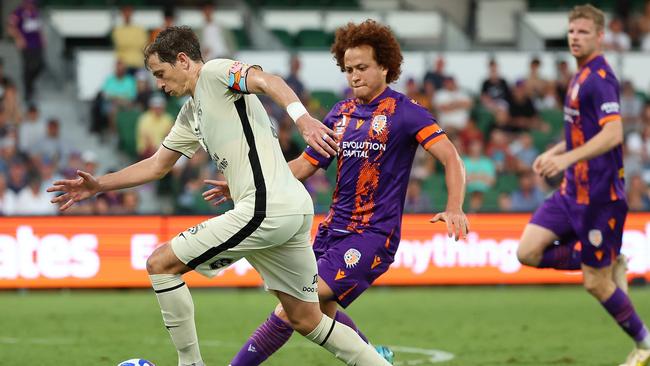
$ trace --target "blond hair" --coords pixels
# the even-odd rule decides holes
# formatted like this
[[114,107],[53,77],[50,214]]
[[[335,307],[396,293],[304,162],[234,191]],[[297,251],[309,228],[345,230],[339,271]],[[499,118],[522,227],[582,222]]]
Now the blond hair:
[[589,19],[593,21],[596,26],[597,31],[603,31],[605,24],[605,15],[603,11],[597,8],[590,4],[583,5],[577,5],[570,11],[569,16],[569,22],[580,18]]

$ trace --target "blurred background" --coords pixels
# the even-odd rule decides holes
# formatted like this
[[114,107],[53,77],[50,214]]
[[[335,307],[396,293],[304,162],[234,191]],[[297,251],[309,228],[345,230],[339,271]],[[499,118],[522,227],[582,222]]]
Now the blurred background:
[[[345,81],[328,51],[336,28],[350,21],[358,22],[371,18],[389,25],[400,39],[405,57],[401,79],[392,87],[405,93],[430,110],[455,143],[467,166],[468,185],[465,209],[469,212],[532,212],[557,183],[544,181],[529,172],[534,157],[563,136],[562,100],[576,64],[566,51],[567,10],[580,1],[562,0],[419,1],[415,0],[264,0],[202,2],[198,1],[4,0],[0,12],[3,26],[0,41],[0,211],[5,215],[57,215],[56,208],[47,203],[51,197],[44,190],[54,179],[72,177],[78,168],[100,175],[151,155],[163,140],[184,100],[161,95],[143,64],[140,51],[164,26],[191,25],[202,42],[204,58],[229,57],[256,64],[285,78],[314,116],[322,118],[336,101],[349,96]],[[650,105],[646,96],[650,91],[650,2],[641,0],[598,0],[593,3],[607,12],[605,44],[608,58],[621,83],[621,108],[625,123],[625,162],[630,208],[636,212],[650,209]],[[67,214],[211,214],[229,209],[228,204],[214,209],[201,200],[203,178],[215,178],[214,166],[201,150],[192,161],[181,160],[170,175],[160,182],[121,192],[104,194],[71,209]],[[444,208],[446,193],[441,166],[420,150],[414,164],[405,212],[430,212]],[[287,160],[298,156],[305,145],[287,114],[266,98],[262,98],[280,132],[279,139]],[[327,212],[336,172],[334,168],[316,175],[305,183],[314,198],[316,212]]]

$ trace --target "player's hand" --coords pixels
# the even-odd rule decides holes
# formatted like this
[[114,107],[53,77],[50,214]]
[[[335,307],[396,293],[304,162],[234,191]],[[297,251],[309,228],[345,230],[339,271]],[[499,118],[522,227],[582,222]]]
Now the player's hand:
[[209,185],[213,185],[214,187],[202,193],[203,198],[208,202],[214,200],[213,205],[217,206],[225,202],[231,198],[229,188],[227,182],[223,181],[211,180],[205,179],[204,183]]
[[328,158],[332,156],[336,156],[339,149],[335,133],[321,122],[315,119],[307,114],[303,114],[296,122],[297,126],[303,138],[307,144],[313,148],[320,154]]
[[75,203],[93,196],[100,191],[101,187],[97,179],[87,172],[77,170],[77,174],[80,178],[68,180],[61,180],[55,181],[51,187],[47,188],[47,192],[64,192],[50,201],[53,203],[64,203],[59,208],[60,211],[64,211]]
[[553,177],[559,174],[565,170],[570,164],[569,160],[565,154],[561,154],[546,158],[539,165],[539,174],[545,177]]
[[543,153],[538,156],[534,161],[532,167],[534,173],[540,175],[541,175],[541,168],[542,166],[545,162],[548,157],[547,153]]
[[429,222],[434,223],[440,221],[445,222],[447,227],[448,237],[454,237],[457,242],[460,239],[465,239],[469,230],[469,222],[465,214],[460,210],[451,210],[447,209],[446,211],[436,214]]

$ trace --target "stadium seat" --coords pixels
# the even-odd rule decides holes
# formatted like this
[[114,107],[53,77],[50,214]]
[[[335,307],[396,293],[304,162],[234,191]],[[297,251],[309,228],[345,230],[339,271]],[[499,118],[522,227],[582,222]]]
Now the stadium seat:
[[232,29],[232,32],[235,38],[237,45],[238,48],[249,48],[251,45],[250,41],[246,32],[244,29]]
[[549,144],[554,140],[555,134],[550,133],[546,133],[538,130],[531,131],[531,136],[533,140],[533,143],[536,149],[541,152],[546,151]]
[[119,149],[132,158],[137,158],[136,144],[137,122],[141,112],[136,109],[125,109],[119,111],[117,115],[117,129],[119,140],[118,145]]
[[327,90],[315,90],[311,92],[311,97],[319,102],[320,106],[324,108],[324,109],[328,111],[341,99],[338,95],[331,91]]
[[482,212],[498,212],[499,210],[498,202],[498,198],[501,192],[494,190],[489,190],[484,192],[483,201],[483,205],[480,210]]
[[558,134],[562,130],[564,126],[564,115],[561,109],[544,109],[539,112],[541,119],[548,123],[551,127],[551,133],[553,136]]
[[495,186],[492,190],[498,193],[505,192],[509,193],[515,191],[519,186],[519,180],[516,174],[509,174],[498,174]]
[[485,137],[488,137],[489,132],[492,128],[495,123],[495,119],[492,113],[488,110],[482,106],[481,106],[479,102],[476,102],[475,105],[476,106],[472,111],[473,118],[475,119],[477,127],[478,127]]
[[273,33],[273,34],[285,47],[290,48],[294,48],[295,46],[295,42],[294,38],[287,30],[283,29],[274,29],[270,31]]
[[301,48],[307,48],[318,49],[329,48],[331,44],[332,35],[325,32],[319,29],[303,29],[298,32],[296,36],[296,45]]

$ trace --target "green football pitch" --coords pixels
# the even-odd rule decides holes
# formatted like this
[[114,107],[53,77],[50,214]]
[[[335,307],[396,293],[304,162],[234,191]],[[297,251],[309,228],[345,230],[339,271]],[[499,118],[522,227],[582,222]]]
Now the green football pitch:
[[[578,286],[561,287],[458,287],[380,288],[371,289],[349,308],[349,313],[373,343],[392,346],[396,351],[396,365],[470,366],[497,365],[559,365],[612,366],[622,362],[633,345],[600,305]],[[119,361],[137,357],[150,359],[159,366],[176,366],[176,355],[162,322],[155,296],[146,290],[0,292],[0,365],[116,365]],[[204,358],[209,366],[226,365],[249,335],[275,306],[274,297],[260,290],[197,289],[193,291],[199,337]],[[288,344],[268,360],[266,364],[299,366],[342,365],[326,352],[295,333]],[[642,318],[650,321],[650,287],[633,287],[632,298]]]

